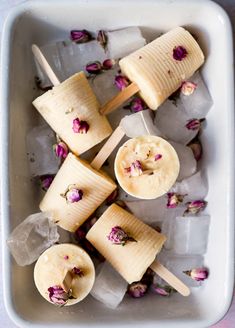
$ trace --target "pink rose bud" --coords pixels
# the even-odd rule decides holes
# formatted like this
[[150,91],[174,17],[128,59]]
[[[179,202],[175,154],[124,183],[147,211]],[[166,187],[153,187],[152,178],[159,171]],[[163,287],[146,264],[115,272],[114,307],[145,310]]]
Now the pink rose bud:
[[69,293],[65,292],[63,288],[60,286],[56,285],[48,288],[49,296],[50,301],[54,303],[56,305],[62,306],[66,304],[70,296]]
[[83,196],[83,191],[77,188],[73,188],[69,190],[66,194],[66,199],[68,203],[72,203],[77,202],[81,200]]
[[169,295],[173,293],[171,292],[174,292],[174,289],[170,286],[167,285],[163,286],[162,286],[158,284],[154,284],[151,286],[151,290],[156,293],[162,296],[171,296]]
[[59,143],[53,146],[56,156],[62,159],[65,159],[67,156],[69,151],[67,145],[63,142],[59,142]]
[[104,61],[102,65],[102,68],[106,70],[112,69],[115,64],[115,60],[111,59],[108,59],[104,60]]
[[88,31],[84,29],[85,30],[71,30],[70,34],[71,40],[76,42],[77,43],[84,43],[89,41],[92,40],[92,36],[91,35]]
[[52,175],[45,175],[40,177],[41,186],[44,191],[47,191],[49,188],[54,178],[54,176]]
[[125,172],[128,173],[130,173],[130,176],[134,177],[142,175],[143,171],[141,163],[139,160],[136,160],[136,161],[132,163],[130,167],[126,168],[125,167]]
[[85,121],[80,120],[79,118],[75,118],[73,121],[73,125],[72,128],[74,132],[75,133],[86,134],[88,132],[89,128],[89,124]]
[[197,87],[197,84],[196,84],[192,82],[186,81],[182,83],[181,87],[181,91],[184,95],[188,96],[192,94],[193,94],[193,93]]
[[69,258],[68,254],[67,256],[66,254],[64,257],[65,260],[68,260]]
[[127,241],[136,241],[135,239],[129,236],[128,235],[120,226],[116,226],[112,228],[111,231],[107,237],[109,241],[111,241],[112,244],[120,245],[124,246],[125,245]]
[[189,130],[194,130],[192,131],[199,130],[201,126],[201,122],[205,121],[203,120],[205,119],[191,119],[193,120],[189,120],[187,124],[184,126]]
[[135,282],[131,283],[128,287],[127,292],[131,297],[135,298],[139,298],[143,297],[146,293],[148,289],[148,288],[147,284],[145,284],[140,281],[139,282]]
[[179,204],[183,202],[183,200],[184,196],[179,194],[173,193],[175,192],[169,192],[171,193],[167,193],[168,200],[167,203],[167,208],[176,208]]
[[156,154],[154,158],[155,161],[160,160],[162,157],[162,155],[160,154]]
[[100,30],[98,33],[97,38],[97,40],[104,49],[106,48],[108,40],[107,36],[104,30]]
[[182,61],[187,55],[188,53],[186,49],[182,46],[176,46],[178,47],[174,47],[173,52],[173,58],[178,61]]
[[122,75],[117,75],[116,77],[115,75],[115,80],[114,82],[117,88],[122,91],[123,90],[128,86],[130,82],[128,81],[130,80],[126,79],[128,78]]
[[[143,100],[142,99],[138,97],[134,97],[128,106],[128,110],[129,108],[131,111],[135,113],[146,109],[147,107]],[[127,108],[127,106],[124,107]]]
[[185,274],[189,276],[194,280],[198,281],[202,281],[208,278],[209,273],[207,269],[205,268],[196,268],[191,270],[185,271],[184,272]]
[[207,204],[207,202],[203,200],[195,200],[197,201],[193,201],[186,203],[187,208],[185,212],[185,213],[196,214],[205,209],[205,208]]
[[84,276],[84,275],[83,271],[79,268],[77,267],[75,267],[71,270],[73,275],[76,275],[80,277]]
[[196,161],[199,161],[201,159],[203,150],[202,147],[202,145],[199,139],[196,140],[189,143],[191,144],[188,144],[188,148],[189,146],[193,152],[194,156],[194,159],[195,157]]
[[85,68],[88,73],[91,74],[97,74],[101,73],[102,69],[102,66],[100,62],[99,61],[95,61],[95,62],[88,63]]

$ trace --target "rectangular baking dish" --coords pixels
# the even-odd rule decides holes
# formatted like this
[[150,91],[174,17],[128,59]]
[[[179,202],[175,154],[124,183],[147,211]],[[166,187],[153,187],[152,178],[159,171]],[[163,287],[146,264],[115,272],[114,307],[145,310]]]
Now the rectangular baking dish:
[[[9,315],[19,327],[111,327],[181,327],[207,327],[221,319],[229,308],[233,292],[234,262],[234,111],[233,53],[231,25],[225,12],[217,5],[211,1],[161,0],[157,1],[119,0],[86,0],[48,1],[39,0],[25,3],[12,11],[5,24],[2,41],[1,103],[2,119],[1,140],[2,169],[1,194],[2,198],[3,256],[4,300]],[[59,309],[49,304],[41,298],[36,289],[32,278],[33,265],[28,267],[20,267],[12,260],[5,242],[10,232],[18,224],[29,214],[38,211],[39,200],[38,189],[30,179],[27,163],[25,137],[30,128],[38,124],[39,117],[31,103],[38,93],[34,85],[35,68],[31,51],[31,44],[36,42],[39,46],[52,41],[67,38],[71,29],[86,29],[94,31],[101,29],[116,29],[134,25],[141,26],[144,36],[154,38],[159,32],[166,31],[178,25],[184,26],[196,35],[207,59],[202,71],[203,75],[214,101],[214,105],[207,116],[207,125],[202,136],[204,152],[202,166],[206,168],[209,183],[208,208],[211,218],[208,246],[208,250],[205,257],[205,265],[210,269],[210,275],[203,287],[194,290],[188,299],[176,294],[169,298],[162,298],[151,294],[140,300],[127,299],[115,310],[108,309],[90,297],[76,306]]]

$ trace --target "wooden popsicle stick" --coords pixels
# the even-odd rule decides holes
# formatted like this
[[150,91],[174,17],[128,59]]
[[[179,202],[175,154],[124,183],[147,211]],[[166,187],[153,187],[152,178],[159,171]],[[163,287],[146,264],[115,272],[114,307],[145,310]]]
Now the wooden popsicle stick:
[[172,273],[160,263],[156,260],[151,264],[150,268],[156,273],[170,285],[183,296],[189,296],[190,294],[190,289],[180,280]]
[[64,291],[68,293],[71,288],[72,283],[73,279],[73,276],[71,272],[69,271],[68,270],[61,284],[61,286],[64,290]]
[[124,136],[126,134],[121,126],[118,126],[100,150],[96,156],[91,163],[91,165],[94,169],[99,170],[102,166],[103,164],[110,155],[115,148]]
[[104,115],[108,114],[116,109],[120,106],[127,100],[132,96],[139,91],[139,88],[137,84],[133,82],[134,83],[132,83],[120,92],[113,98],[109,101],[100,109],[100,113],[103,115]]
[[32,47],[32,51],[37,61],[42,69],[48,77],[54,86],[59,85],[60,83],[60,81],[54,72],[43,54],[37,45],[33,44]]

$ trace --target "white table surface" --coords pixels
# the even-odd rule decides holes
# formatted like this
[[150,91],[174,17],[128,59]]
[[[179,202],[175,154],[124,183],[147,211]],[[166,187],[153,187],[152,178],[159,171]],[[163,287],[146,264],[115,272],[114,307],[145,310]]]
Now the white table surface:
[[[1,251],[0,254],[0,328],[4,327],[5,328],[15,328],[17,327],[11,320],[8,316],[5,309],[3,301],[2,288],[3,283],[2,280],[2,262]],[[6,16],[10,9],[18,4],[28,1],[26,0],[0,0],[0,34],[2,29],[3,23]],[[234,300],[230,309],[225,318],[212,328],[235,328],[235,293],[234,295]],[[235,35],[235,0],[214,0],[219,4],[226,10],[230,17],[234,30],[234,37]],[[1,220],[0,222],[0,239],[1,237]],[[38,0],[33,0],[36,1]],[[1,241],[0,244],[1,246]]]

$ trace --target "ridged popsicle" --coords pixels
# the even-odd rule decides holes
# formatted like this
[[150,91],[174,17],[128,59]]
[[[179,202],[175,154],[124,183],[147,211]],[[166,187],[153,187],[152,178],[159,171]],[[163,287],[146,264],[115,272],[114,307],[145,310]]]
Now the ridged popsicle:
[[[74,75],[33,101],[33,104],[39,112],[51,127],[76,155],[80,155],[109,136],[112,132],[112,129],[106,117],[101,115],[98,110],[100,106],[83,72],[81,72]],[[73,120],[78,119],[81,121],[85,121],[89,126],[87,133],[82,133],[74,132],[73,127]]]
[[[103,172],[94,170],[88,163],[78,158],[71,153],[69,153],[45,195],[39,206],[42,212],[47,211],[51,212],[53,220],[60,226],[66,230],[73,232],[77,229],[116,188],[116,184],[106,175]],[[81,200],[71,203],[66,198],[66,192],[73,186],[82,191],[83,195]]]
[[[204,55],[199,45],[190,33],[182,27],[176,27],[140,49],[120,60],[119,64],[123,74],[124,74],[133,82],[137,85],[140,91],[140,95],[151,109],[155,110],[174,92],[181,86],[182,82],[192,76],[195,71],[204,63]],[[176,55],[172,55],[174,51]]]
[[80,276],[75,274],[72,281],[71,288],[73,298],[69,299],[65,306],[72,305],[79,302],[88,295],[93,286],[95,278],[95,271],[93,263],[88,254],[81,248],[75,245],[69,244],[62,244],[58,245],[55,245],[46,250],[39,258],[36,263],[34,270],[34,279],[36,287],[42,296],[49,302],[54,303],[50,300],[48,288],[56,286],[62,287],[62,283],[65,276],[68,271],[72,271],[75,267],[83,272]]
[[[89,231],[86,237],[93,245],[111,264],[120,274],[129,283],[140,280],[147,269],[153,262],[156,256],[160,251],[166,239],[166,237],[153,229],[122,208],[115,204],[112,204],[102,215]],[[136,241],[127,241],[124,246],[120,244],[113,244],[108,238],[113,227],[114,228],[118,226]]]

